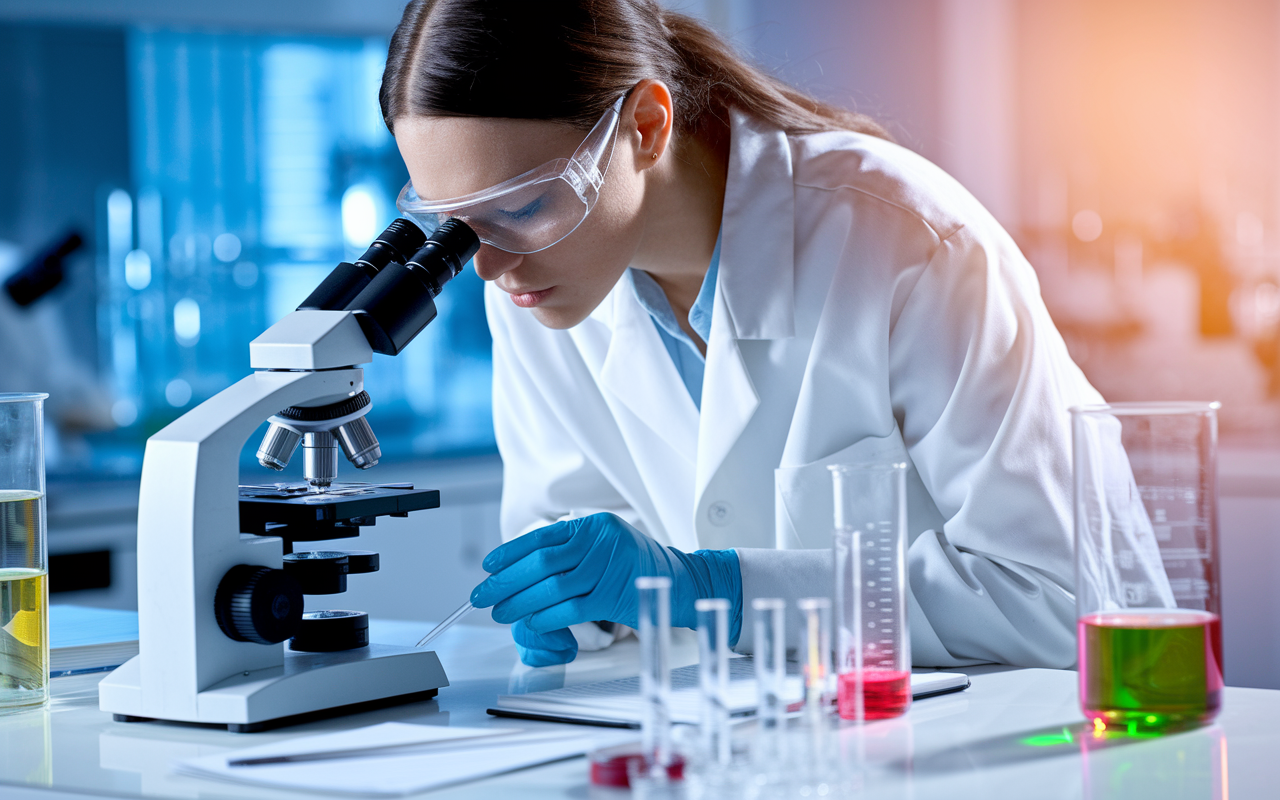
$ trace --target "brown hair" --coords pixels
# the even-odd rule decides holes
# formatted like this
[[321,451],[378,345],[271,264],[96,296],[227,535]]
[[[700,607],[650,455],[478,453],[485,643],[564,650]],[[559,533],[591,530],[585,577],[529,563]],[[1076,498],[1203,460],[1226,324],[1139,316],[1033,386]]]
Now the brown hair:
[[405,116],[464,116],[549,120],[588,130],[612,103],[644,78],[661,80],[672,91],[678,134],[718,136],[728,125],[728,108],[739,107],[789,133],[849,130],[890,138],[873,119],[820,101],[788,85],[744,60],[719,35],[693,17],[663,9],[655,0],[411,0],[392,38],[379,95],[385,124],[394,132],[394,121]]

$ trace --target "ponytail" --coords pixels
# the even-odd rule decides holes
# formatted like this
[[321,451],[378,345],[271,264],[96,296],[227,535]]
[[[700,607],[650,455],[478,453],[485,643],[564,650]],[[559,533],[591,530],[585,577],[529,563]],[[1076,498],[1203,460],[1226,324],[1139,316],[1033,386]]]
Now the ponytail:
[[887,131],[870,117],[823,102],[789,85],[746,61],[736,53],[730,44],[696,18],[675,12],[660,11],[660,19],[668,32],[669,42],[680,57],[686,90],[691,90],[692,119],[702,120],[712,115],[727,124],[727,110],[736,106],[790,134],[838,130],[849,130],[889,139]]
[[791,134],[847,129],[889,139],[887,132],[871,118],[820,101],[784,83],[741,58],[725,40],[694,17],[662,9],[655,0],[411,0],[392,38],[379,98],[385,122],[394,131],[395,120],[408,116],[465,116],[549,120],[588,130],[612,103],[642,79],[660,79],[672,92],[677,135],[712,136],[727,129],[729,108],[739,108]]

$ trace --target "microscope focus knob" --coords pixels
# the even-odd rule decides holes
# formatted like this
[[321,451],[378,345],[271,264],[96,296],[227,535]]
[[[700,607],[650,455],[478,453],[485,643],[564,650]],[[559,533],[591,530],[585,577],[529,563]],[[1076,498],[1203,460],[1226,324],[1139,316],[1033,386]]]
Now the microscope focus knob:
[[303,594],[297,579],[280,569],[242,564],[231,568],[222,579],[215,594],[215,615],[220,628],[230,639],[261,644],[275,644],[295,636],[301,624],[303,611]]

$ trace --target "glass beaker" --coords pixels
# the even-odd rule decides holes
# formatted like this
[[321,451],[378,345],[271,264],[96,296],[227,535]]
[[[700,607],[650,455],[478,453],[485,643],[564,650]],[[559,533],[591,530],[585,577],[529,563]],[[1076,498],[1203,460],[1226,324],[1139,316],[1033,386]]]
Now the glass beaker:
[[899,716],[907,710],[912,700],[910,684],[911,659],[908,626],[906,558],[907,524],[905,479],[906,463],[873,463],[830,466],[834,497],[835,600],[837,619],[837,697],[840,717],[847,720],[874,720]]
[[1223,687],[1216,469],[1218,403],[1120,403],[1072,408],[1079,674],[1081,710],[1099,726],[1117,725],[1135,731],[1206,722],[1218,715]]
[[41,704],[48,699],[48,609],[43,446],[43,402],[49,395],[41,393],[0,394],[0,712]]

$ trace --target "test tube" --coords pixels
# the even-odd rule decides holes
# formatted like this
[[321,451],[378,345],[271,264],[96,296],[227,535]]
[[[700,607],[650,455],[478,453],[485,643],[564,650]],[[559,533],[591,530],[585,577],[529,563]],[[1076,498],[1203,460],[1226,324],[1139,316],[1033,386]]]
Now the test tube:
[[802,598],[796,602],[804,621],[802,656],[805,687],[804,703],[806,720],[812,723],[821,722],[834,711],[834,684],[831,660],[831,599],[823,597],[815,598]]
[[802,723],[793,740],[799,748],[790,753],[793,771],[792,783],[803,797],[813,792],[821,796],[831,787],[834,743],[832,718],[835,712],[834,677],[832,668],[831,623],[831,599],[824,597],[798,599],[797,607],[801,614],[802,632],[800,656],[804,685]]
[[647,576],[637,578],[635,583],[639,596],[639,635],[641,658],[640,687],[642,703],[641,738],[643,754],[651,777],[664,778],[672,761],[669,705],[671,688],[669,661],[670,639],[670,579],[666,577]]
[[758,716],[761,728],[766,731],[778,729],[783,724],[785,709],[783,694],[785,674],[785,601],[777,598],[758,598],[751,601],[755,615],[755,668],[759,693],[758,698],[759,705]]
[[698,599],[695,603],[700,660],[700,677],[702,721],[701,732],[703,751],[708,763],[728,767],[732,760],[727,702],[728,698],[728,615],[730,604],[726,598],[709,599]]
[[756,735],[752,746],[753,780],[757,787],[785,785],[792,766],[787,761],[785,718],[786,709],[783,694],[785,675],[785,601],[775,598],[757,598],[752,601],[754,616],[754,663],[757,682],[758,702]]

